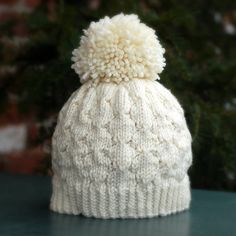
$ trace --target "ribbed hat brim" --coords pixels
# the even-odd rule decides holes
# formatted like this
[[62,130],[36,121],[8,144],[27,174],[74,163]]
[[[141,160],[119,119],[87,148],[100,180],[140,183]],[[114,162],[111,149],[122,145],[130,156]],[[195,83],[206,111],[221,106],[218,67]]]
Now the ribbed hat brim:
[[53,193],[50,206],[51,210],[61,213],[78,215],[82,214],[89,217],[104,218],[142,218],[158,216],[163,216],[182,211],[189,208],[191,197],[189,179],[186,174],[186,178],[178,184],[174,183],[165,184],[164,186],[160,184],[157,185],[153,183],[146,186],[142,185],[130,185],[126,188],[110,188],[109,185],[104,185],[98,186],[86,181],[78,183],[76,186],[70,186],[63,180],[58,181],[58,178],[54,177],[53,184]]

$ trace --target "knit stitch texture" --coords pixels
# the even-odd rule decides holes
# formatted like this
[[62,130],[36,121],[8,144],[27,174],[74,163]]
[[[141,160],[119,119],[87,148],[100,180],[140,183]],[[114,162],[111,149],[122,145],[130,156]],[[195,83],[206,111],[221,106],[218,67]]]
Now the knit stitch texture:
[[81,41],[79,48],[74,50],[72,59],[73,63],[72,67],[81,78],[82,86],[76,91],[72,95],[60,111],[57,124],[52,141],[53,190],[50,207],[54,212],[90,216],[101,218],[142,218],[175,213],[189,208],[191,198],[189,178],[187,172],[192,162],[191,143],[191,136],[186,123],[183,110],[174,96],[164,87],[159,82],[155,81],[165,66],[164,52],[154,31],[140,22],[137,16],[121,14],[112,18],[107,17],[96,23],[92,22]]
[[53,168],[54,172],[53,183],[53,193],[51,203],[51,209],[61,213],[80,214],[102,218],[137,218],[171,214],[188,208],[190,201],[189,179],[187,175],[187,171],[192,161],[191,148],[191,137],[187,127],[183,111],[174,96],[158,82],[140,79],[117,84],[99,83],[95,88],[90,80],[74,93],[64,106],[60,113],[57,126],[53,138]]

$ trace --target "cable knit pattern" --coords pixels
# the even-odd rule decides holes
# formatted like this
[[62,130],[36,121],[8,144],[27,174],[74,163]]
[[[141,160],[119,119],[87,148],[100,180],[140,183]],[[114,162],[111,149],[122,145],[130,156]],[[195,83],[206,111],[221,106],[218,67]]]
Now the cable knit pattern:
[[192,162],[191,143],[191,136],[187,127],[183,110],[174,96],[157,81],[138,79],[125,82],[113,83],[101,82],[95,85],[90,80],[83,84],[79,90],[75,91],[60,112],[56,129],[53,136],[53,144],[52,163],[54,172],[53,183],[53,193],[50,206],[52,210],[62,213],[79,214],[101,218],[140,218],[171,214],[188,208],[191,200],[187,171]]
[[175,97],[159,83],[155,81],[159,76],[165,65],[164,51],[153,29],[141,23],[136,15],[128,15],[120,14],[112,18],[106,17],[97,22],[92,22],[81,38],[79,47],[73,51],[72,68],[78,73],[83,84],[79,90],[75,91],[60,112],[56,129],[53,136],[52,166],[54,171],[53,182],[53,191],[50,208],[56,212],[105,218],[140,218],[171,214],[188,208],[190,203],[190,189],[187,171],[192,162],[191,145],[191,136],[188,130],[182,109]]

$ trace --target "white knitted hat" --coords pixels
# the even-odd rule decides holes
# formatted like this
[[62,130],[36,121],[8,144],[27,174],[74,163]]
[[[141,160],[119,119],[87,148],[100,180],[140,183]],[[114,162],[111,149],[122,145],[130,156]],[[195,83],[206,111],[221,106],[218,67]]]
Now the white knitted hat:
[[60,112],[56,129],[53,136],[52,164],[54,173],[53,180],[53,192],[50,206],[53,211],[77,215],[81,214],[101,218],[137,218],[150,217],[175,213],[189,208],[190,200],[190,186],[187,171],[192,162],[191,143],[191,136],[186,124],[183,110],[174,96],[156,80],[165,65],[164,52],[155,33],[152,29],[141,23],[136,15],[125,15],[121,14],[111,18],[106,17],[98,22],[91,24],[82,37],[79,48],[74,50],[72,59],[74,63],[72,67],[80,76],[82,85],[80,89],[74,92]]

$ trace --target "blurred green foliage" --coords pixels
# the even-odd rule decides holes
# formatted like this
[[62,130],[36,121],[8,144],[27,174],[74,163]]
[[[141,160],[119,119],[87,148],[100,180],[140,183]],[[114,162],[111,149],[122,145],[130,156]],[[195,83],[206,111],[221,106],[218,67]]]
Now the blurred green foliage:
[[[7,65],[17,65],[17,74],[1,78],[1,101],[4,101],[4,96],[9,89],[20,96],[20,104],[23,110],[37,109],[38,119],[43,119],[53,112],[57,113],[73,91],[80,86],[78,77],[71,69],[71,50],[78,46],[82,30],[88,27],[89,23],[107,15],[111,16],[121,12],[138,14],[143,22],[155,29],[162,44],[166,49],[167,66],[161,76],[161,83],[171,90],[178,99],[185,110],[187,121],[193,137],[193,150],[194,160],[190,172],[193,187],[200,188],[236,190],[236,70],[236,31],[232,27],[236,26],[236,5],[234,0],[202,0],[190,1],[184,0],[180,1],[174,0],[145,0],[140,1],[130,0],[97,1],[97,7],[91,7],[92,1],[61,1],[57,6],[56,12],[53,20],[48,18],[46,6],[42,5],[32,14],[24,16],[29,32],[29,41],[15,51],[9,60],[7,49],[1,44],[0,51],[1,61]],[[6,36],[12,37],[9,24],[1,25],[1,31]]]

